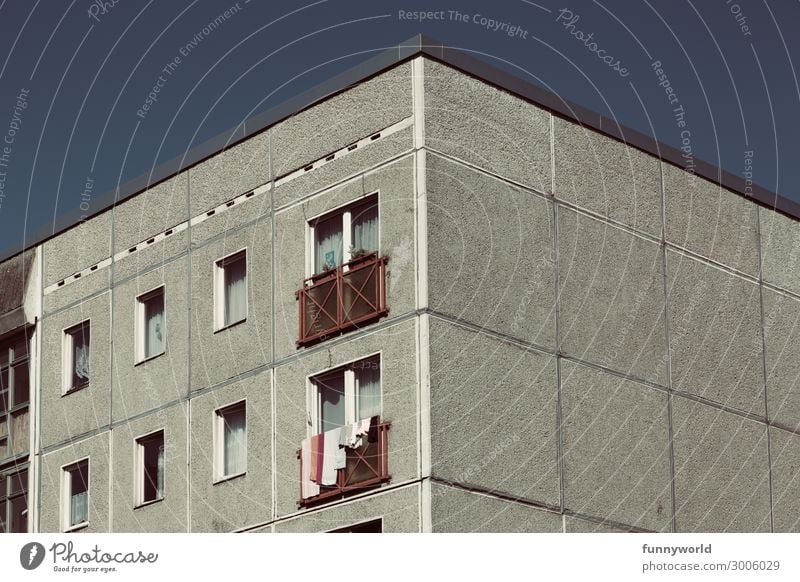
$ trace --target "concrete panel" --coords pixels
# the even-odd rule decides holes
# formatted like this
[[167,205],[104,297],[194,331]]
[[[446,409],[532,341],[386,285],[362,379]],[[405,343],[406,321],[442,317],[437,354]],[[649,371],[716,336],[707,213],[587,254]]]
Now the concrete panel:
[[110,287],[111,279],[111,268],[109,266],[84,276],[79,279],[56,289],[43,297],[43,311],[45,315],[52,314],[69,306],[75,305],[79,303],[89,296],[106,290]]
[[[119,286],[114,290],[113,325],[114,341],[112,391],[112,418],[116,422],[153,409],[182,397],[188,393],[189,331],[189,307],[188,288],[189,266],[188,257],[184,257]],[[135,338],[136,296],[163,285],[165,289],[166,345],[165,353],[141,363],[136,363]]]
[[82,223],[47,241],[43,244],[44,262],[44,288],[55,283],[74,273],[90,267],[112,255],[111,249],[112,233],[112,212],[105,212],[95,217]]
[[256,220],[269,214],[271,209],[271,193],[267,191],[248,199],[209,217],[202,222],[196,224],[191,227],[192,246],[198,246],[215,237],[226,236],[229,231],[251,224]]
[[555,187],[557,198],[571,203],[657,237],[661,235],[662,219],[661,181],[658,159],[570,121],[554,117]]
[[[192,251],[192,332],[191,336],[192,390],[214,385],[244,372],[266,364],[271,361],[272,309],[271,219],[267,218],[249,227],[230,232],[223,238],[216,239],[207,245]],[[214,271],[216,261],[241,249],[247,249],[248,314],[245,321],[215,332],[214,323]]]
[[555,273],[553,253],[554,228],[551,202],[530,193],[513,188],[498,180],[432,154],[427,156],[429,296],[431,307],[437,311],[501,333],[549,347],[555,347]]
[[773,516],[775,532],[789,532],[796,533],[800,532],[800,436],[772,427],[770,431],[770,443],[772,479]]
[[269,168],[269,141],[267,132],[262,132],[228,149],[189,169],[190,215],[195,216],[270,181]]
[[675,477],[676,528],[678,532],[762,532],[770,530],[770,502],[766,425],[681,397],[674,397],[673,402],[673,418]]
[[[185,402],[153,413],[116,427],[112,432],[113,460],[113,512],[112,531],[117,532],[187,532],[187,500],[188,496],[187,463],[187,440],[188,410]],[[164,499],[139,507],[135,507],[136,467],[136,438],[164,429]]]
[[[106,293],[82,304],[46,318],[42,322],[42,347],[41,440],[42,446],[47,447],[70,439],[109,424],[111,417],[111,293]],[[62,396],[63,377],[64,373],[62,367],[64,330],[82,322],[90,319],[90,385]]]
[[780,424],[793,430],[800,430],[800,301],[763,287],[763,305],[765,344],[765,357],[767,380],[767,410],[771,422]]
[[115,261],[113,266],[112,281],[115,285],[136,276],[141,275],[156,268],[164,266],[179,257],[188,253],[188,230],[173,234],[161,241],[153,243],[132,254]]
[[765,415],[760,300],[757,285],[716,268],[669,250],[667,257],[668,285],[668,299],[672,368],[672,387],[752,414]]
[[553,506],[559,505],[559,485],[556,422],[557,384],[555,359],[432,317],[430,322],[431,418],[432,475],[447,481],[499,492]]
[[800,224],[797,219],[789,217],[759,206],[758,211],[760,224],[762,262],[762,275],[764,280],[775,285],[796,293],[800,293]]
[[280,208],[349,177],[412,149],[413,145],[413,128],[406,129],[360,148],[328,163],[282,184],[275,189],[275,207]]
[[297,114],[275,125],[270,131],[272,146],[272,168],[275,176],[281,176],[353,143],[412,115],[411,63],[404,63]]
[[559,283],[561,348],[565,353],[632,376],[667,385],[667,344],[664,312],[663,261],[659,245],[560,206],[559,211]]
[[307,434],[307,377],[380,351],[382,372],[382,418],[393,423],[389,432],[389,453],[388,464],[393,484],[418,477],[417,407],[416,331],[414,322],[404,322],[332,347],[307,353],[276,368],[276,500],[278,517],[296,512],[300,494],[298,450]]
[[566,533],[627,533],[629,530],[620,529],[610,525],[591,521],[571,516],[565,516]]
[[[191,402],[191,458],[192,504],[191,532],[226,532],[251,524],[272,520],[272,505],[271,486],[272,478],[271,455],[272,430],[270,372],[265,372],[194,398]],[[213,422],[217,419],[215,410],[246,399],[247,473],[229,480],[214,483],[213,469],[214,457]]]
[[666,215],[666,237],[668,241],[706,257],[754,276],[758,275],[758,226],[757,206],[750,201],[715,184],[668,164],[663,164],[663,172]]
[[493,497],[433,483],[431,491],[432,532],[460,533],[477,532],[483,533],[504,532],[531,532],[560,533],[562,529],[562,519],[560,514],[543,510]]
[[188,172],[182,172],[114,207],[114,254],[125,250],[187,220],[189,216],[188,201]]
[[426,146],[479,166],[491,172],[547,193],[551,193],[550,118],[549,113],[492,86],[437,62],[426,60],[424,64],[425,72],[425,132]]
[[277,523],[274,527],[275,533],[324,532],[349,526],[382,517],[384,533],[406,533],[419,532],[419,488],[416,484],[383,493],[362,498],[349,503],[332,507],[293,519]]
[[655,531],[670,531],[672,524],[671,476],[669,441],[669,423],[667,393],[568,361],[562,361],[562,431],[564,458],[565,507],[579,513]]
[[109,531],[109,464],[109,432],[105,432],[48,453],[42,456],[41,494],[40,519],[40,532],[45,533],[54,533],[63,531],[61,521],[61,489],[62,467],[89,457],[89,526],[78,531],[85,533],[104,533]]
[[413,208],[413,168],[409,158],[404,158],[380,170],[350,181],[303,203],[278,213],[276,217],[276,289],[275,312],[276,330],[275,343],[276,359],[296,353],[298,334],[298,303],[295,295],[305,277],[306,245],[305,235],[308,219],[319,216],[344,205],[358,201],[362,196],[379,192],[380,251],[389,256],[387,283],[387,304],[390,311],[388,318],[404,315],[414,308],[414,287],[409,278],[414,269],[414,252],[413,245],[415,228]]

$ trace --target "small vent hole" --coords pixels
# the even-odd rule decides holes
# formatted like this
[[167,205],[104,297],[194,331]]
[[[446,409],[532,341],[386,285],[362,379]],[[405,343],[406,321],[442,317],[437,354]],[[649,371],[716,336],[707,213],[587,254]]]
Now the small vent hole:
[[169,230],[168,230],[164,233],[165,237],[170,236],[173,232],[173,230],[171,229]]
[[206,216],[210,216],[209,217],[215,214],[215,210],[211,210],[206,213]]
[[335,154],[332,154],[325,158],[325,161],[331,161],[335,158]]
[[350,151],[351,151],[355,150],[358,146],[358,144],[353,144],[349,146],[348,146],[347,150]]
[[374,135],[369,138],[373,141],[378,139],[382,136],[380,135],[382,134],[378,133]]

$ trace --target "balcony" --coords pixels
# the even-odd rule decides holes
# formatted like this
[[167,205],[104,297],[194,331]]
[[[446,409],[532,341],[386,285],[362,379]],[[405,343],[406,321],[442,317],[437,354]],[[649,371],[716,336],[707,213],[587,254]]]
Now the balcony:
[[301,288],[295,293],[299,303],[299,338],[296,343],[299,347],[313,344],[380,318],[389,313],[386,303],[386,267],[388,257],[370,253],[330,270],[305,279]]
[[[307,507],[364,491],[369,488],[377,486],[391,479],[388,469],[388,432],[392,423],[378,421],[377,426],[377,436],[373,442],[364,436],[362,447],[346,449],[346,467],[337,471],[337,480],[335,485],[327,486],[320,486],[320,494],[307,498],[300,497],[297,507]],[[304,473],[304,469],[301,451],[297,451],[300,468],[300,478],[302,483]]]

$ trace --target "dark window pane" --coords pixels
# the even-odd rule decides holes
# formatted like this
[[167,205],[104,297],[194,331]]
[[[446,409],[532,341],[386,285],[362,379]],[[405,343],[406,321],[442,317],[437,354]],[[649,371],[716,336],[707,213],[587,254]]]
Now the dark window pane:
[[20,363],[13,366],[13,383],[14,381],[13,392],[14,406],[22,405],[27,403],[29,399],[29,366],[27,361]]
[[28,358],[28,343],[27,336],[23,334],[18,337],[14,342],[12,346],[13,357],[13,361],[16,362]]
[[9,501],[11,507],[9,525],[8,531],[12,533],[25,533],[27,530],[27,501],[26,496],[20,496]]
[[8,391],[4,389],[0,389],[0,414],[5,414],[8,409]]
[[330,533],[382,533],[382,519],[377,519],[371,521],[331,531]]
[[144,466],[143,469],[144,486],[143,503],[163,498],[164,465],[164,452],[163,433],[153,437],[150,437],[146,440],[142,441]]
[[24,470],[10,476],[10,485],[9,496],[13,495],[17,493],[26,492],[27,490],[28,470]]
[[0,533],[6,533],[6,519],[7,505],[5,501],[0,501]]
[[320,415],[318,426],[320,432],[325,432],[345,425],[345,395],[344,374],[340,372],[317,380],[317,384],[320,396],[320,405],[319,409]]

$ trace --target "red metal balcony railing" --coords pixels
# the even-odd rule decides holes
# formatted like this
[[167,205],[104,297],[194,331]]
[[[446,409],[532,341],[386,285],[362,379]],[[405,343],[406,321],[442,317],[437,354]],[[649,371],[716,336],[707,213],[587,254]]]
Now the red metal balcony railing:
[[313,276],[304,280],[301,288],[295,293],[299,303],[299,333],[298,346],[309,345],[386,315],[389,311],[386,305],[386,265],[388,257],[372,253],[355,259],[336,268]]
[[[346,452],[346,467],[337,471],[337,481],[335,485],[320,487],[320,493],[314,497],[304,498],[300,497],[298,507],[306,507],[363,491],[368,488],[376,486],[391,479],[388,468],[388,432],[391,426],[391,422],[379,422],[377,424],[377,438],[371,443],[365,435],[363,441],[362,447],[352,449],[348,448]],[[304,473],[301,450],[297,451],[300,467],[300,478],[302,484]]]

